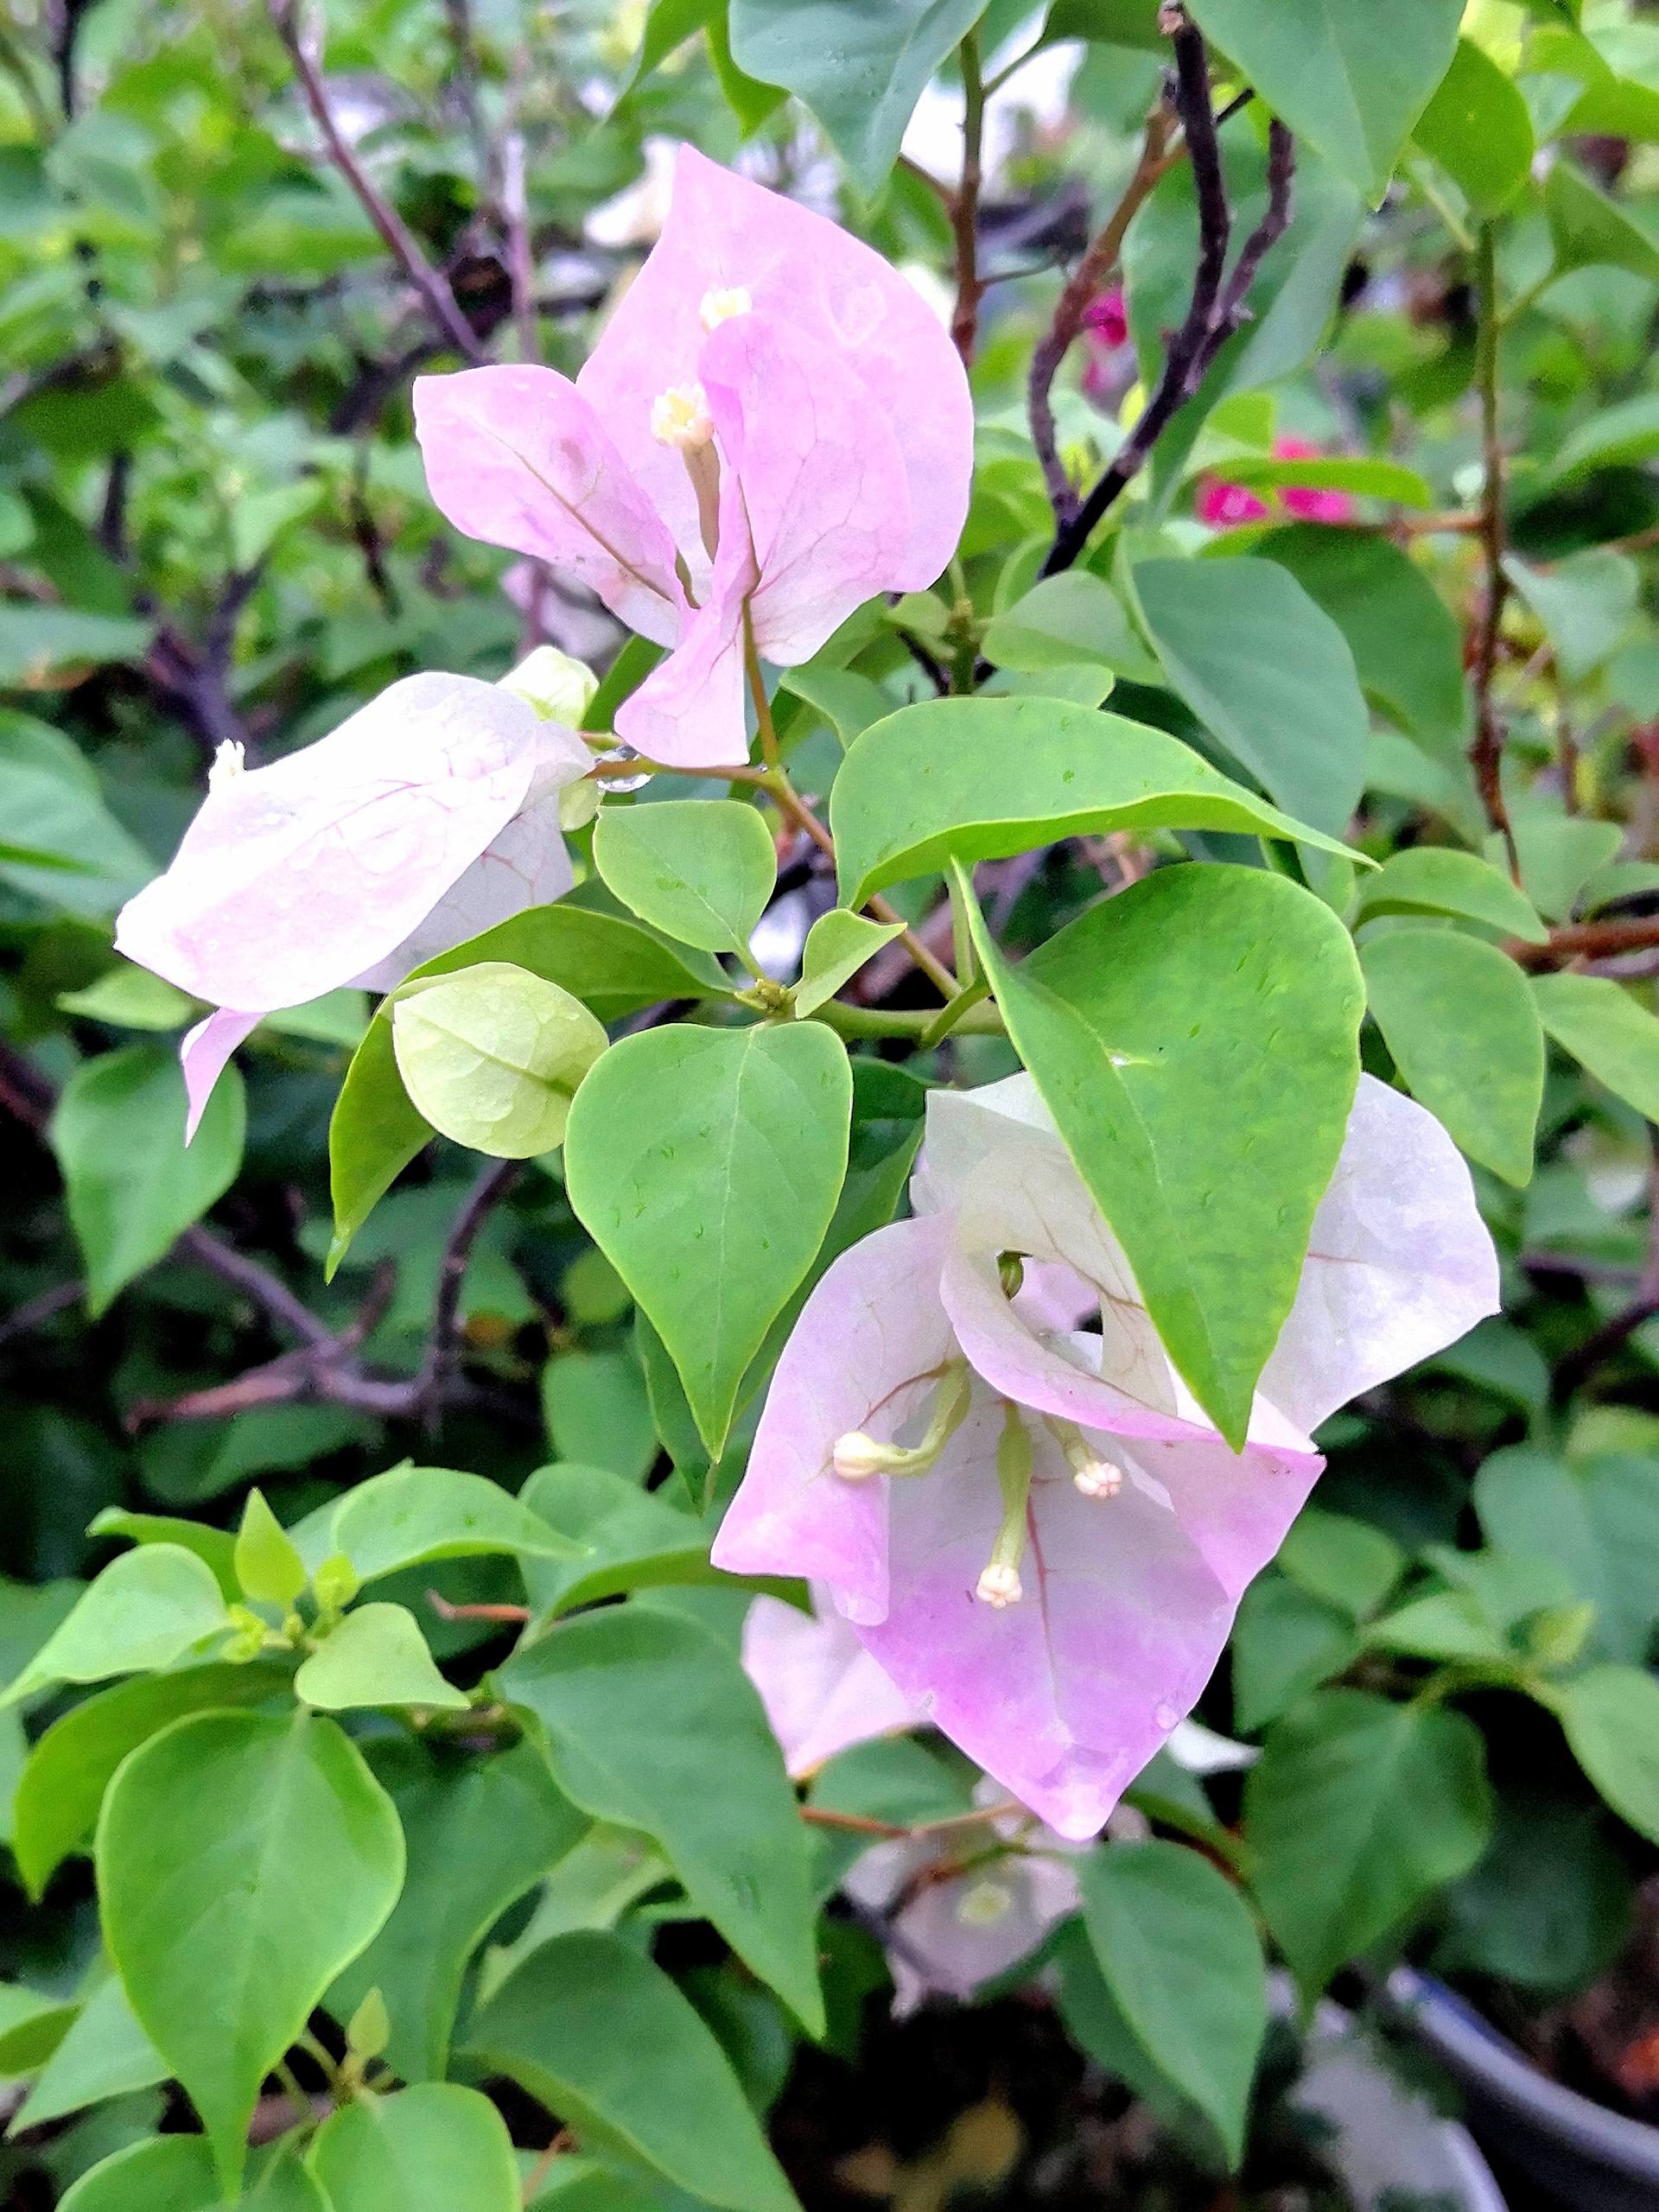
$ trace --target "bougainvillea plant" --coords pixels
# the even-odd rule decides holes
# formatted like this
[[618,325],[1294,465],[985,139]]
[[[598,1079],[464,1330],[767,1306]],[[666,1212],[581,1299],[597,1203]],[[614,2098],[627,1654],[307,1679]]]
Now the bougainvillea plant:
[[1659,1275],[1644,1217],[1659,1055],[1648,981],[1659,933],[1659,640],[1639,556],[1659,536],[1659,409],[1643,353],[1658,280],[1659,45],[1624,0],[1055,0],[1052,7],[765,0],[490,14],[394,4],[222,25],[103,4],[0,27],[0,159],[47,250],[0,228],[0,306],[24,364],[0,396],[0,674],[41,711],[0,713],[0,1096],[28,1160],[0,1244],[16,1505],[0,1606],[0,1747],[20,1928],[0,1936],[0,2047],[21,2184],[80,2212],[500,2212],[587,2192],[601,2212],[823,2201],[791,2098],[813,2045],[853,2063],[869,2001],[907,2013],[1020,1986],[1218,2176],[1249,2161],[1274,1961],[1290,2006],[1402,1955],[1537,1994],[1584,1987],[1612,1958],[1658,1839]]

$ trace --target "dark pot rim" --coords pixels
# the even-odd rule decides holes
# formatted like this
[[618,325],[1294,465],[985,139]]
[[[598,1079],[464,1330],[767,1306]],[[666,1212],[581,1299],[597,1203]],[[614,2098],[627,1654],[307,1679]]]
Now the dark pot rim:
[[1634,2179],[1659,2184],[1659,2128],[1611,2110],[1549,2077],[1467,2002],[1435,1979],[1403,1966],[1390,1974],[1386,1989],[1391,2007],[1454,2074],[1478,2085],[1485,2095],[1586,2158]]

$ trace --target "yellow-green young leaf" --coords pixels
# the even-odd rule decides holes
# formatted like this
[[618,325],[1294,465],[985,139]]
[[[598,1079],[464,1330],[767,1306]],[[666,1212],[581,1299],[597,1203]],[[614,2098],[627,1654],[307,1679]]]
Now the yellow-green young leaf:
[[1376,874],[1366,876],[1359,885],[1358,923],[1390,914],[1433,912],[1466,917],[1535,944],[1547,941],[1548,931],[1529,899],[1503,872],[1477,855],[1449,848],[1419,846],[1393,855]]
[[717,1455],[728,1434],[741,1382],[770,1325],[806,1273],[830,1223],[845,1175],[853,1096],[846,1050],[825,1026],[812,1021],[720,1031],[680,1024],[626,1039],[606,1054],[582,1088],[571,1115],[565,1160],[567,1191],[574,1211],[621,1276],[673,1357],[704,1443]]
[[60,1010],[81,1019],[99,1021],[111,1027],[162,1032],[181,1028],[195,1018],[199,1002],[161,977],[124,962],[82,988],[60,995],[55,1001]]
[[1447,929],[1406,927],[1371,940],[1360,951],[1370,1008],[1400,1072],[1414,1096],[1440,1120],[1461,1149],[1515,1185],[1524,1185],[1533,1175],[1535,1132],[1543,1088],[1545,1058],[1541,1027],[1525,980],[1516,964],[1494,945]]
[[620,1936],[582,1931],[559,1936],[532,1952],[473,2018],[466,2038],[466,2055],[490,2074],[509,2076],[573,2125],[586,2143],[620,2153],[627,2165],[650,2167],[695,2197],[725,2212],[798,2212],[795,2198],[715,2037],[671,1979]]
[[361,2061],[367,2062],[385,2055],[391,2037],[390,2017],[385,1998],[378,1986],[371,1987],[348,2020],[346,2031],[347,2049]]
[[496,961],[418,983],[393,1001],[392,1035],[397,1068],[412,1103],[429,1122],[455,1141],[499,1158],[522,1159],[551,1151],[563,1141],[575,1090],[607,1046],[605,1029],[581,1002],[556,985],[510,963]]
[[1339,1155],[1357,1080],[1363,988],[1349,935],[1328,908],[1302,887],[1262,868],[1187,866],[1162,869],[1087,912],[1015,968],[973,913],[976,945],[1017,1048],[1042,1093],[1083,1179],[1122,1243],[1159,1334],[1202,1405],[1236,1448],[1243,1443],[1256,1380],[1280,1333],[1300,1280],[1313,1216]]
[[440,1673],[414,1616],[404,1607],[390,1603],[371,1603],[346,1614],[300,1667],[295,1679],[295,1693],[308,1704],[323,1709],[424,1706],[463,1709],[469,1704],[466,1694],[450,1685]]
[[104,1569],[38,1653],[0,1698],[1,1707],[57,1682],[90,1683],[116,1675],[167,1669],[206,1640],[232,1626],[225,1599],[212,1569],[192,1552],[174,1544],[153,1544],[122,1554]]
[[1659,1842],[1659,1681],[1643,1668],[1608,1664],[1593,1667],[1569,1681],[1551,1687],[1547,1701],[1558,1715],[1575,1757],[1599,1795],[1626,1822],[1650,1841]]
[[305,1565],[257,1487],[249,1492],[235,1545],[234,1563],[237,1580],[244,1595],[254,1602],[290,1606],[305,1589],[308,1578]]
[[526,700],[543,719],[551,720],[572,728],[579,728],[598,690],[600,679],[586,663],[549,644],[537,647],[499,681],[499,687]]
[[563,1560],[572,1556],[573,1547],[504,1488],[486,1478],[448,1469],[403,1466],[370,1478],[311,1513],[289,1533],[308,1567],[319,1571],[325,1562],[342,1559],[359,1586],[409,1568],[446,1559],[496,1554]]
[[809,931],[804,950],[801,978],[793,993],[796,1015],[807,1016],[826,1003],[875,953],[901,933],[903,924],[880,924],[838,906],[818,917]]
[[295,2041],[334,1978],[372,1940],[393,1907],[404,1877],[404,1842],[394,1808],[353,1746],[333,1722],[303,1713],[284,1719],[211,1712],[175,1723],[129,1757],[109,1789],[99,1823],[95,1861],[105,1940],[137,2017],[201,2115],[226,2194],[240,2184],[249,2122],[264,2077]]
[[244,1093],[235,1069],[226,1068],[208,1103],[193,1141],[184,1144],[186,1092],[175,1052],[162,1045],[134,1045],[84,1062],[66,1085],[50,1124],[49,1139],[63,1174],[70,1222],[86,1262],[88,1309],[100,1314],[130,1281],[162,1258],[180,1234],[206,1213],[232,1182],[241,1162],[245,1127]]
[[1629,990],[1610,978],[1563,973],[1536,978],[1531,986],[1540,1017],[1548,1035],[1607,1088],[1651,1120],[1659,1120],[1659,1021]]
[[333,2205],[356,2212],[519,2212],[518,2173],[506,2126],[493,2104],[479,2091],[456,2084],[427,2082],[369,2102],[356,2102],[334,2113],[321,2128],[306,2162]]
[[603,807],[594,833],[594,857],[601,877],[617,898],[643,919],[686,944],[711,953],[744,949],[769,899],[776,878],[776,854],[764,820],[753,807],[732,800],[675,800]]

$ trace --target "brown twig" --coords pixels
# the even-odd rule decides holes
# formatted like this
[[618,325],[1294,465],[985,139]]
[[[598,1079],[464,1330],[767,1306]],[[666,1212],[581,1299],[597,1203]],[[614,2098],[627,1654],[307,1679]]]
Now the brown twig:
[[1016,1801],[1009,1800],[960,1815],[916,1824],[901,1824],[809,1805],[799,1807],[800,1817],[808,1824],[845,1832],[893,1840],[912,1840],[988,1824],[1007,1816],[1024,1815],[1027,1809]]
[[983,289],[978,271],[978,226],[980,194],[982,181],[982,143],[985,98],[978,34],[971,29],[960,46],[960,62],[964,90],[963,158],[959,185],[949,204],[955,247],[957,293],[950,334],[965,368],[971,364],[976,340],[980,302]]
[[1248,294],[1264,257],[1290,224],[1294,177],[1294,146],[1290,135],[1275,118],[1269,129],[1267,210],[1243,247],[1230,276],[1225,271],[1231,225],[1211,99],[1207,55],[1202,36],[1182,11],[1173,12],[1171,32],[1176,60],[1173,99],[1183,127],[1193,171],[1198,211],[1199,252],[1189,306],[1182,325],[1170,340],[1159,384],[1122,448],[1072,515],[1060,522],[1040,573],[1045,576],[1069,569],[1081,555],[1097,524],[1149,457],[1165,427],[1197,392],[1219,351],[1245,320]]
[[85,1296],[86,1284],[75,1279],[52,1287],[20,1305],[0,1321],[0,1346],[34,1331],[61,1312],[79,1302]]
[[341,131],[329,104],[320,67],[321,51],[316,33],[301,23],[301,0],[270,0],[271,19],[292,61],[308,106],[331,161],[357,199],[386,247],[403,269],[436,325],[467,359],[477,365],[486,359],[483,347],[445,280],[429,263],[415,236],[369,177]]
[[1547,944],[1535,944],[1518,939],[1505,940],[1503,950],[1522,967],[1532,970],[1548,969],[1580,959],[1598,960],[1659,946],[1659,917],[1647,917],[1570,924],[1551,929]]
[[428,1605],[442,1621],[479,1620],[507,1624],[524,1624],[531,1618],[531,1608],[523,1605],[486,1603],[457,1604],[451,1602],[435,1589],[429,1589],[425,1594]]
[[1084,327],[1086,310],[1116,269],[1127,229],[1136,213],[1184,149],[1173,143],[1175,118],[1167,97],[1162,94],[1147,114],[1139,162],[1114,210],[1087,250],[1061,295],[1049,327],[1033,352],[1027,385],[1027,408],[1031,435],[1057,521],[1066,522],[1075,516],[1080,500],[1059,456],[1058,432],[1051,397],[1055,377]]
[[422,1366],[415,1383],[415,1404],[429,1427],[435,1426],[455,1364],[460,1329],[460,1305],[465,1276],[476,1240],[493,1207],[508,1193],[522,1171],[522,1162],[512,1160],[493,1160],[482,1171],[451,1227],[441,1262],[433,1325]]
[[1520,881],[1519,855],[1502,789],[1503,721],[1493,695],[1499,655],[1503,616],[1509,588],[1504,566],[1505,538],[1503,516],[1504,460],[1498,423],[1498,380],[1499,315],[1494,227],[1490,222],[1481,228],[1477,259],[1479,305],[1477,372],[1481,406],[1483,481],[1478,526],[1484,565],[1484,596],[1472,665],[1475,731],[1469,754],[1477,785],[1490,824],[1503,840],[1512,878]]

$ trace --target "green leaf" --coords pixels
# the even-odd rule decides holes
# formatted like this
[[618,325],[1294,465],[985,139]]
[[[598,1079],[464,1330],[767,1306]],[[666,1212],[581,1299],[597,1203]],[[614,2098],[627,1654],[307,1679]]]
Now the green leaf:
[[[553,1448],[558,1458],[611,1468],[637,1486],[654,1466],[660,1450],[643,1369],[631,1349],[591,1351],[584,1348],[557,1353],[542,1371],[543,1406]],[[601,1254],[590,1255],[612,1273]]]
[[577,1548],[568,1563],[525,1567],[524,1579],[534,1613],[538,1620],[638,1588],[725,1580],[709,1563],[709,1529],[700,1522],[618,1474],[599,1466],[565,1463],[540,1470],[524,1488],[524,1501]]
[[7,855],[0,855],[0,881],[48,906],[89,917],[109,915],[153,874],[155,864],[109,812],[94,769],[67,736],[35,718],[0,708],[0,806]]
[[690,1620],[626,1605],[573,1619],[516,1653],[498,1676],[501,1695],[533,1713],[545,1736],[555,1777],[569,1796],[594,1817],[643,1830],[659,1842],[696,1910],[710,1919],[753,1971],[777,1989],[810,2031],[821,2027],[806,1836],[764,1710],[737,1657]]
[[594,857],[600,874],[617,898],[648,923],[682,942],[709,952],[745,951],[777,880],[776,853],[765,822],[754,807],[736,801],[703,799],[603,806],[594,830]]
[[1252,553],[1283,565],[1341,631],[1351,648],[1362,688],[1389,718],[1416,736],[1459,744],[1466,715],[1461,633],[1458,622],[1429,579],[1405,551],[1379,533],[1298,523],[1266,532],[1252,541]]
[[[1551,920],[1565,920],[1572,915],[1583,887],[1611,863],[1623,837],[1618,823],[1584,816],[1570,816],[1556,808],[1540,806],[1513,811],[1512,821],[1522,886],[1540,913]],[[1494,832],[1485,841],[1486,855],[1497,866],[1506,864],[1503,840]]]
[[430,2082],[338,2110],[320,2128],[306,2162],[333,2206],[355,2212],[519,2212],[518,2166],[505,2126],[492,2102],[476,2090],[455,2084]]
[[1306,1994],[1317,1994],[1337,1968],[1402,1925],[1433,1890],[1466,1873],[1485,1846],[1492,1819],[1481,1735],[1468,1719],[1442,1708],[1395,1705],[1362,1690],[1329,1689],[1307,1697],[1268,1732],[1262,1758],[1245,1778],[1246,1836],[1256,1857],[1255,1891],[1272,1931]]
[[1459,39],[1448,72],[1416,124],[1414,140],[1453,178],[1477,219],[1488,222],[1504,210],[1528,181],[1535,149],[1531,119],[1525,99],[1512,79],[1471,40]]
[[1258,1579],[1244,1593],[1231,1638],[1235,1729],[1243,1733],[1253,1733],[1290,1707],[1299,1697],[1345,1670],[1360,1655],[1361,1647],[1350,1609],[1316,1597],[1283,1573],[1270,1571]]
[[223,1593],[212,1570],[193,1553],[175,1545],[157,1543],[120,1555],[102,1572],[0,1700],[2,1707],[58,1682],[91,1683],[119,1675],[164,1670],[210,1637],[232,1627]]
[[1462,916],[1531,943],[1547,943],[1548,931],[1529,899],[1505,874],[1478,855],[1448,848],[1417,846],[1393,855],[1376,874],[1365,878],[1360,885],[1357,925],[1385,914],[1433,912]]
[[0,2079],[30,2074],[42,2066],[62,2043],[77,2014],[75,2004],[14,1982],[0,1983]]
[[1281,1548],[1277,1564],[1286,1575],[1310,1595],[1358,1619],[1370,1612],[1388,1596],[1405,1570],[1406,1554],[1391,1536],[1362,1521],[1310,1506],[1297,1518]]
[[1513,555],[1505,558],[1504,573],[1516,591],[1531,609],[1546,632],[1562,676],[1576,683],[1605,663],[1630,634],[1637,613],[1641,576],[1633,559],[1606,548],[1592,548],[1568,556],[1546,569],[1529,565]]
[[1133,628],[1121,601],[1104,579],[1087,570],[1074,569],[1041,580],[986,626],[982,649],[998,668],[1035,675],[1092,663],[1100,663],[1132,681],[1156,683],[1161,679],[1159,666]]
[[262,2167],[257,2179],[227,2204],[209,2145],[200,2136],[170,2135],[130,2145],[85,2173],[60,2201],[60,2212],[338,2212],[327,2205],[315,2183],[291,2158],[281,2155]]
[[[722,994],[730,987],[712,963],[676,950],[628,918],[566,901],[518,914],[414,969],[410,982],[486,963],[506,962],[556,985],[580,1001],[602,1022],[620,1018],[660,1001]],[[378,1008],[346,1072],[330,1124],[330,1175],[336,1230],[331,1266],[337,1262],[390,1185],[430,1141],[431,1127],[410,1103],[397,1069],[389,1006]]]
[[873,197],[884,184],[898,156],[905,128],[928,82],[984,11],[988,0],[731,0],[728,19],[732,52],[741,69],[768,84],[784,85],[811,110],[842,156],[860,192]]
[[1622,1855],[1607,1835],[1596,1808],[1525,1788],[1511,1791],[1500,1803],[1492,1844],[1473,1872],[1452,1887],[1443,1900],[1444,1932],[1432,1960],[1436,1973],[1481,1974],[1552,1996],[1580,1991],[1610,1967],[1629,1929],[1632,1884]]
[[807,702],[832,726],[843,747],[849,747],[870,724],[892,711],[893,699],[873,678],[842,668],[822,668],[810,662],[781,672],[780,690]]
[[378,1749],[375,1769],[397,1810],[407,1846],[407,1872],[397,1907],[374,1941],[337,1981],[327,2001],[337,2018],[346,2017],[376,1988],[384,1997],[391,2021],[390,2062],[403,2079],[412,2082],[443,2077],[468,1964],[499,1918],[581,1842],[590,1825],[556,1786],[538,1748],[526,1744],[489,1758],[445,1761],[417,1745],[396,1744]]
[[1659,454],[1659,393],[1645,392],[1607,407],[1602,407],[1564,440],[1554,459],[1552,474],[1558,480],[1599,468],[1638,465]]
[[1226,480],[1253,488],[1290,486],[1338,490],[1416,508],[1427,508],[1433,504],[1433,490],[1420,474],[1399,463],[1372,455],[1311,455],[1290,457],[1246,454],[1228,459],[1225,464]]
[[32,1896],[37,1900],[61,1859],[77,1850],[89,1850],[106,1787],[127,1753],[176,1719],[199,1711],[260,1703],[287,1688],[284,1670],[257,1663],[250,1665],[216,1664],[123,1683],[79,1705],[56,1720],[34,1745],[16,1790],[13,1847],[20,1872]]
[[181,1028],[196,1016],[199,1002],[163,979],[124,962],[98,978],[92,985],[58,995],[58,1009],[80,1019],[95,1020],[114,1027],[165,1033]]
[[1345,849],[1220,774],[1177,739],[1147,726],[1046,698],[936,700],[913,704],[874,726],[850,749],[833,789],[830,812],[843,906],[855,906],[890,883],[933,872],[952,856],[965,864],[1012,855],[1073,836],[1162,828],[1227,831],[1300,841],[1332,852]]
[[495,1554],[558,1560],[570,1556],[570,1546],[510,1493],[486,1478],[447,1469],[401,1466],[364,1482],[313,1513],[289,1533],[311,1573],[335,1554],[346,1556],[361,1584],[440,1560]]
[[1602,1084],[1650,1120],[1659,1121],[1659,1020],[1624,988],[1611,978],[1560,973],[1534,979],[1532,989],[1540,1018],[1548,1034]]
[[29,2097],[11,2122],[7,2134],[15,2136],[105,2100],[129,2094],[156,2086],[168,2079],[168,2068],[136,2019],[118,1980],[111,1974],[92,1995],[48,2059]]
[[1601,1657],[1637,1664],[1646,1657],[1659,1611],[1659,1463],[1650,1458],[1611,1454],[1569,1463],[1534,1447],[1517,1446],[1490,1454],[1476,1476],[1473,1501],[1488,1542],[1512,1553],[1553,1560],[1566,1572],[1578,1597],[1595,1607],[1591,1649]]
[[581,1002],[557,985],[506,962],[482,963],[399,991],[391,1001],[392,1043],[398,1070],[411,1104],[433,1127],[456,1142],[498,1158],[524,1159],[551,1151],[561,1143],[576,1086],[607,1046],[605,1028]]
[[465,2050],[483,2069],[512,2077],[599,2150],[613,2152],[628,2165],[645,2165],[721,2212],[795,2212],[795,2200],[713,2034],[668,1976],[619,1936],[572,1932],[542,1946],[519,1966],[474,2018]]
[[801,978],[792,995],[796,1016],[807,1017],[823,1005],[882,948],[902,932],[903,924],[880,924],[837,906],[818,917],[809,931],[804,950]]
[[1599,1794],[1629,1825],[1650,1841],[1659,1841],[1659,1680],[1643,1668],[1608,1664],[1594,1667],[1569,1681],[1552,1686],[1547,1701],[1558,1714],[1574,1756]]
[[1239,67],[1268,108],[1355,182],[1374,207],[1384,194],[1398,153],[1454,57],[1462,0],[1398,0],[1381,10],[1370,0],[1279,0],[1264,8],[1255,0],[1195,0],[1191,11],[1202,30]]
[[312,1707],[332,1711],[359,1707],[424,1706],[465,1710],[470,1700],[442,1678],[414,1616],[400,1605],[372,1602],[348,1613],[300,1666],[294,1684],[296,1694]]
[[296,2039],[333,1978],[372,1939],[394,1905],[404,1875],[404,1843],[393,1808],[354,1748],[333,1722],[302,1714],[287,1720],[213,1712],[178,1721],[130,1756],[107,1792],[95,1853],[105,1938],[136,2015],[200,2113],[227,2189],[240,2181],[248,2124],[264,2076]]
[[1147,627],[1173,686],[1190,709],[1287,810],[1333,836],[1341,836],[1363,789],[1369,718],[1351,652],[1341,631],[1281,563],[1247,556],[1202,561],[1158,560],[1136,564],[1132,575]]
[[1659,243],[1647,222],[1639,219],[1636,203],[1615,201],[1598,188],[1571,161],[1559,156],[1553,163],[1542,193],[1559,272],[1596,264],[1624,269],[1649,283],[1659,280]]
[[126,1285],[164,1255],[180,1234],[201,1217],[228,1188],[240,1166],[245,1130],[244,1096],[239,1076],[228,1067],[215,1087],[192,1143],[184,1145],[186,1091],[176,1054],[165,1046],[134,1045],[84,1062],[65,1086],[49,1126],[48,1137],[64,1177],[70,1221],[86,1263],[88,1310],[100,1315]]
[[1217,2128],[1235,2170],[1241,2159],[1255,2063],[1268,2024],[1266,1969],[1250,1910],[1226,1878],[1193,1850],[1169,1841],[1122,1844],[1090,1854],[1077,1863],[1084,1927],[1109,1993],[1149,2059]]
[[308,1578],[305,1565],[257,1487],[249,1492],[233,1553],[234,1573],[241,1592],[251,1600],[289,1607],[306,1588]]
[[1525,977],[1511,960],[1494,945],[1449,929],[1402,927],[1370,940],[1359,952],[1370,1009],[1404,1081],[1466,1154],[1516,1185],[1532,1179],[1535,1132],[1543,1090],[1545,1060],[1542,1032]]
[[50,604],[9,604],[0,607],[0,687],[26,690],[49,689],[54,673],[138,658],[144,652],[153,632],[150,624],[130,618]]
[[611,1048],[580,1090],[566,1137],[566,1185],[571,1205],[659,1333],[675,1362],[703,1440],[716,1455],[728,1433],[742,1377],[773,1319],[807,1270],[830,1224],[846,1170],[852,1084],[844,1047],[825,1026],[810,1023],[721,1031],[681,1025],[640,1033]]
[[1042,1092],[1085,1183],[1119,1238],[1159,1335],[1201,1403],[1236,1449],[1243,1445],[1255,1384],[1296,1294],[1315,1211],[1341,1149],[1357,1077],[1362,985],[1350,938],[1327,907],[1298,886],[1262,869],[1188,866],[1160,870],[1074,921],[1015,969],[976,917],[975,939],[1015,1045]]

